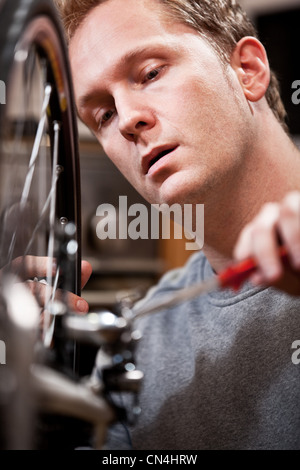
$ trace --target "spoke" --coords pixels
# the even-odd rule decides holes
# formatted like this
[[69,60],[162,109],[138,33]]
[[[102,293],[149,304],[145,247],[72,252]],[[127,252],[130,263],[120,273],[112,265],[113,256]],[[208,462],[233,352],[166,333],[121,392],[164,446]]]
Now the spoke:
[[44,130],[47,113],[47,108],[49,104],[52,89],[51,85],[47,84],[45,88],[45,93],[41,116],[39,123],[31,155],[29,165],[21,198],[21,212],[25,207],[27,202],[30,189],[34,172],[35,166],[36,161],[38,156],[42,138],[44,134]]
[[[56,198],[56,191],[52,192],[52,188],[56,187],[57,175],[58,151],[59,141],[60,125],[56,121],[54,124],[54,136],[53,159],[53,166],[51,190],[52,195],[50,205],[50,230],[48,248],[47,281],[45,299],[45,312],[43,330],[45,346],[50,347],[52,340],[54,327],[55,317],[50,315],[49,306],[51,307],[54,299],[56,289],[52,288],[53,255],[54,251],[55,233],[55,220]],[[56,275],[58,276],[59,269],[57,269]],[[57,281],[56,286],[57,288]]]
[[[24,135],[26,119],[25,120],[24,114],[29,108],[33,81],[33,77],[35,66],[35,57],[32,50],[30,53],[26,53],[26,60],[24,65],[22,69],[23,78],[23,82],[25,85],[25,91],[22,95],[22,99],[20,105],[20,113],[21,119],[16,121],[14,128],[14,138],[13,147],[10,152],[10,160],[9,162],[10,166],[14,165],[18,162],[17,157],[21,153],[22,145],[22,139]],[[13,233],[7,254],[13,252],[15,245],[17,230]],[[13,188],[14,188],[16,179],[12,178],[11,180],[6,179],[7,186],[13,195]],[[0,250],[2,255],[4,249],[2,241]],[[12,174],[14,177],[15,175],[13,172]],[[10,257],[8,254],[8,261]]]
[[35,236],[37,232],[43,223],[44,221],[45,216],[49,207],[53,194],[56,190],[57,183],[60,173],[58,168],[56,172],[56,177],[54,181],[54,185],[52,186],[50,191],[47,197],[47,199],[42,209],[41,214],[39,220],[33,230],[32,235],[24,251],[24,256],[26,256],[29,252],[33,243],[35,240]]
[[23,82],[25,85],[25,91],[23,94],[22,105],[24,109],[20,108],[20,114],[22,118],[16,122],[15,136],[14,141],[14,147],[11,153],[14,157],[20,153],[21,144],[24,133],[26,123],[25,114],[30,107],[30,98],[32,98],[32,89],[34,81],[33,80],[36,62],[35,52],[31,51],[26,54],[26,61],[22,70],[23,76]]
[[[42,209],[41,214],[37,223],[34,228],[30,239],[25,249],[23,254],[23,258],[25,258],[27,254],[28,255],[34,241],[35,241],[35,237],[38,231],[42,225],[45,219],[46,214],[47,216],[47,211],[49,207],[53,193],[56,191],[57,182],[60,174],[60,168],[57,168],[56,175],[56,177],[54,181],[54,184],[49,193],[46,201],[43,208]],[[15,275],[18,276],[23,268],[21,265],[19,269],[15,273]],[[11,246],[14,242],[14,238],[16,237],[16,232],[15,232],[12,237]]]
[[[20,203],[20,215],[24,211],[27,202],[33,176],[36,162],[38,156],[42,138],[43,137],[47,110],[49,103],[52,90],[51,86],[47,84],[45,88],[45,92],[42,109],[41,116],[36,135],[31,155],[27,174],[25,180]],[[8,253],[8,261],[7,265],[11,263],[16,242],[19,226],[17,226],[12,236],[12,237]]]

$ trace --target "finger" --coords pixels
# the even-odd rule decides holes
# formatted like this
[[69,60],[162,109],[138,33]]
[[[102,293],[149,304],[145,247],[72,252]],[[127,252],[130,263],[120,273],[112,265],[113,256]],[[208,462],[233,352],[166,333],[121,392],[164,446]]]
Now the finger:
[[29,255],[25,257],[20,256],[14,259],[11,263],[9,270],[26,278],[41,277],[45,277],[49,275],[49,271],[51,268],[51,275],[54,276],[57,268],[55,259],[47,257],[40,257]]
[[67,303],[69,308],[72,312],[80,314],[84,314],[88,313],[89,309],[89,305],[85,299],[76,295],[71,293],[67,293]]
[[90,263],[84,260],[83,260],[81,264],[81,288],[83,288],[85,286],[89,279],[92,273],[92,267]]
[[285,197],[280,207],[280,215],[278,223],[278,230],[289,255],[289,259],[292,267],[298,271],[300,268],[300,192],[292,192]]
[[265,284],[265,278],[263,274],[261,272],[257,271],[255,273],[251,275],[249,279],[251,283],[257,286],[259,286],[263,284]]
[[280,212],[278,204],[271,203],[264,205],[261,211],[257,217],[253,226],[251,240],[252,250],[252,254],[258,266],[258,273],[261,273],[266,282],[271,283],[277,281],[282,274],[283,270],[279,254],[278,245],[278,241],[277,226]]
[[[27,286],[33,295],[36,299],[38,303],[41,307],[44,307],[46,301],[46,285],[43,283],[37,280],[27,280],[26,283]],[[48,294],[50,286],[47,286],[48,288]]]
[[252,235],[252,231],[253,227],[252,224],[247,224],[243,229],[240,234],[239,236],[233,252],[233,256],[237,261],[241,261],[251,256],[252,252],[251,251],[252,247],[251,245]]
[[[72,293],[57,289],[55,292],[55,299],[64,302],[67,306],[69,311],[81,314],[86,314],[89,310],[89,306],[85,299]],[[42,282],[36,281],[28,281],[27,284],[33,294],[36,298],[40,305],[45,309],[45,305],[52,297],[52,290],[51,286],[47,285]]]
[[260,212],[253,220],[253,221],[245,226],[240,235],[234,250],[234,257],[238,260],[242,260],[249,257],[253,257],[258,267],[257,272],[251,277],[251,281],[255,283],[270,282],[277,280],[281,276],[282,272],[281,262],[278,254],[277,227],[279,216],[279,205],[274,203],[269,203],[264,205]]
[[[51,275],[54,276],[57,268],[56,262],[54,259],[47,257],[38,257],[29,255],[25,257],[19,257],[13,260],[11,264],[11,271],[22,274],[25,279],[37,277],[47,277],[49,274],[49,261],[52,265],[52,270]],[[83,288],[86,284],[90,277],[92,273],[92,268],[91,264],[87,261],[83,260],[81,264],[81,287]]]

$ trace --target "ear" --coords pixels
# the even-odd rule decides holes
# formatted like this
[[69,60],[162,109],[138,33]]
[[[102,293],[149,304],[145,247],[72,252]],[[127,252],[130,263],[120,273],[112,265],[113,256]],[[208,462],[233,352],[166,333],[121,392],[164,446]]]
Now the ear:
[[236,73],[245,95],[248,100],[254,102],[260,100],[265,94],[270,82],[270,70],[267,55],[264,47],[257,38],[247,36],[241,39],[237,44],[231,56],[231,65]]

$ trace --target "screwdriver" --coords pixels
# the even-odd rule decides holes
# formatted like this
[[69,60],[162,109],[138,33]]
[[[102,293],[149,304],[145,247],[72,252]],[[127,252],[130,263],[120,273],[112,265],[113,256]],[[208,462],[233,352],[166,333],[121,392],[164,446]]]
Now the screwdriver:
[[[174,293],[174,292],[164,295],[152,301],[133,309],[134,316],[133,314],[132,320],[145,315],[157,312],[166,308],[169,308],[177,304],[195,297],[202,294],[211,292],[220,289],[231,288],[236,291],[238,291],[243,283],[248,279],[250,275],[256,271],[257,267],[256,261],[252,258],[247,258],[247,259],[235,264],[233,264],[217,275],[203,282],[195,284],[186,288],[183,288]],[[288,257],[286,248],[280,245],[279,254],[284,264],[288,264]]]

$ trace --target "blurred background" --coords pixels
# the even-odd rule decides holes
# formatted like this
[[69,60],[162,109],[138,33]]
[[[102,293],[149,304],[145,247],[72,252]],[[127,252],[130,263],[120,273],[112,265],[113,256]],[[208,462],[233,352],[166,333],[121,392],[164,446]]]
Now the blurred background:
[[[135,203],[146,203],[142,199],[116,169],[106,156],[88,129],[79,122],[80,138],[82,200],[82,220],[83,258],[89,260],[93,267],[93,274],[82,294],[90,304],[91,309],[106,308],[113,309],[121,296],[127,292],[137,292],[143,294],[165,271],[182,265],[193,252],[185,250],[185,240],[127,240],[99,240],[96,235],[96,226],[100,219],[96,214],[97,206],[107,202],[118,208],[120,195],[128,196],[128,206]],[[282,97],[288,113],[290,132],[298,146],[300,142],[300,106],[292,103],[292,83],[296,80],[300,80],[300,0],[240,0],[242,4],[255,24],[261,39],[266,48],[272,69],[276,72],[281,86]]]

